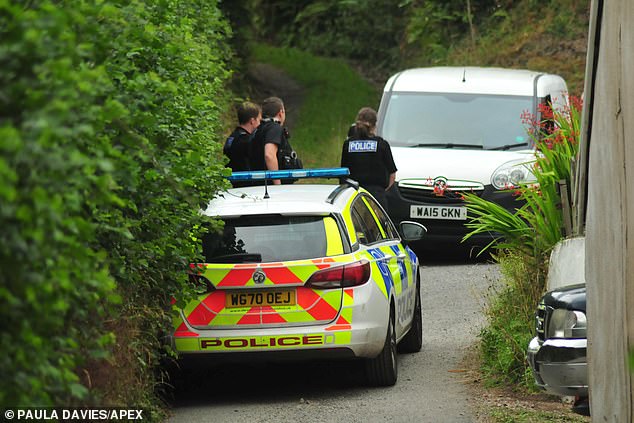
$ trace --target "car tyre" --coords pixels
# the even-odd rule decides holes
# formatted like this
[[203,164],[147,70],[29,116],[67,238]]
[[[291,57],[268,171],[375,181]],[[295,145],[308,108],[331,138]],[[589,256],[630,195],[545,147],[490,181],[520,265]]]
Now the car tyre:
[[412,324],[409,331],[399,345],[399,352],[408,353],[414,353],[419,352],[422,348],[423,339],[422,316],[422,309],[419,286],[417,283],[416,288],[416,297]]
[[382,350],[378,356],[372,359],[366,360],[366,374],[370,385],[375,386],[392,386],[396,383],[398,374],[397,348],[396,341],[395,322],[393,309],[391,309],[387,332],[385,342]]

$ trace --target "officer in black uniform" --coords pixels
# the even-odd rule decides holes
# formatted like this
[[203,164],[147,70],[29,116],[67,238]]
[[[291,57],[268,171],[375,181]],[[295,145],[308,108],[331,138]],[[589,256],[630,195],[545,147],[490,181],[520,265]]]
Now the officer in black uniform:
[[[258,128],[250,145],[249,154],[250,165],[252,170],[273,170],[296,169],[301,168],[301,162],[292,148],[288,139],[290,136],[284,125],[286,114],[283,102],[279,97],[269,97],[262,102],[262,112],[263,118]],[[272,180],[273,184],[281,184],[280,180]],[[293,182],[285,179],[285,183]]]
[[350,178],[359,182],[361,186],[370,192],[387,212],[388,206],[386,191],[390,189],[394,182],[397,169],[392,156],[390,145],[382,138],[375,135],[375,130],[377,119],[376,111],[368,107],[364,107],[358,113],[354,127],[354,131],[350,131],[349,136],[343,144],[341,160],[341,167],[347,167],[350,171]]
[[[230,159],[226,166],[232,169],[233,172],[250,170],[248,151],[253,134],[260,124],[262,114],[260,106],[254,103],[246,101],[240,104],[237,109],[238,125],[225,142],[223,149],[224,154]],[[250,185],[244,182],[234,181],[232,183],[234,187]]]

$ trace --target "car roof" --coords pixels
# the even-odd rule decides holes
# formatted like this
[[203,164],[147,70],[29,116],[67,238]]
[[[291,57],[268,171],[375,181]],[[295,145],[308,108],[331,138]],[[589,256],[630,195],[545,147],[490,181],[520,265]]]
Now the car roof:
[[489,94],[512,95],[532,96],[535,90],[536,79],[546,74],[538,72],[526,70],[477,67],[431,67],[429,68],[419,68],[407,69],[392,76],[385,85],[384,91],[411,92],[427,92]]
[[[235,188],[219,192],[202,213],[209,216],[228,217],[234,217],[246,215],[273,214],[310,215],[326,215],[334,213],[341,213],[357,191],[352,186],[342,185],[310,184],[295,184],[291,185],[272,185],[267,187],[269,198],[265,198],[265,186]],[[336,189],[337,193],[332,203],[328,201]]]

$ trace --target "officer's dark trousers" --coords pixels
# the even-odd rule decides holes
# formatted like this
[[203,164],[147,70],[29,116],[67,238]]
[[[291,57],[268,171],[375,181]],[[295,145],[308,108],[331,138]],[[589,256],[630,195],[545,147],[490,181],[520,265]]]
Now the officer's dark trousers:
[[384,187],[376,185],[367,185],[362,187],[368,190],[381,206],[382,206],[386,213],[389,213],[387,195]]

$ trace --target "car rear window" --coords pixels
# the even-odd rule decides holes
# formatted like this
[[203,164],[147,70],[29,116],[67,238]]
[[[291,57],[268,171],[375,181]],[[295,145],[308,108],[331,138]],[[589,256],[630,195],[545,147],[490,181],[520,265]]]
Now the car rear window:
[[288,261],[322,257],[326,256],[327,246],[326,232],[324,220],[332,217],[316,216],[302,216],[260,215],[258,216],[245,216],[233,219],[226,219],[222,233],[210,232],[203,237],[203,253],[207,263],[229,263]]

